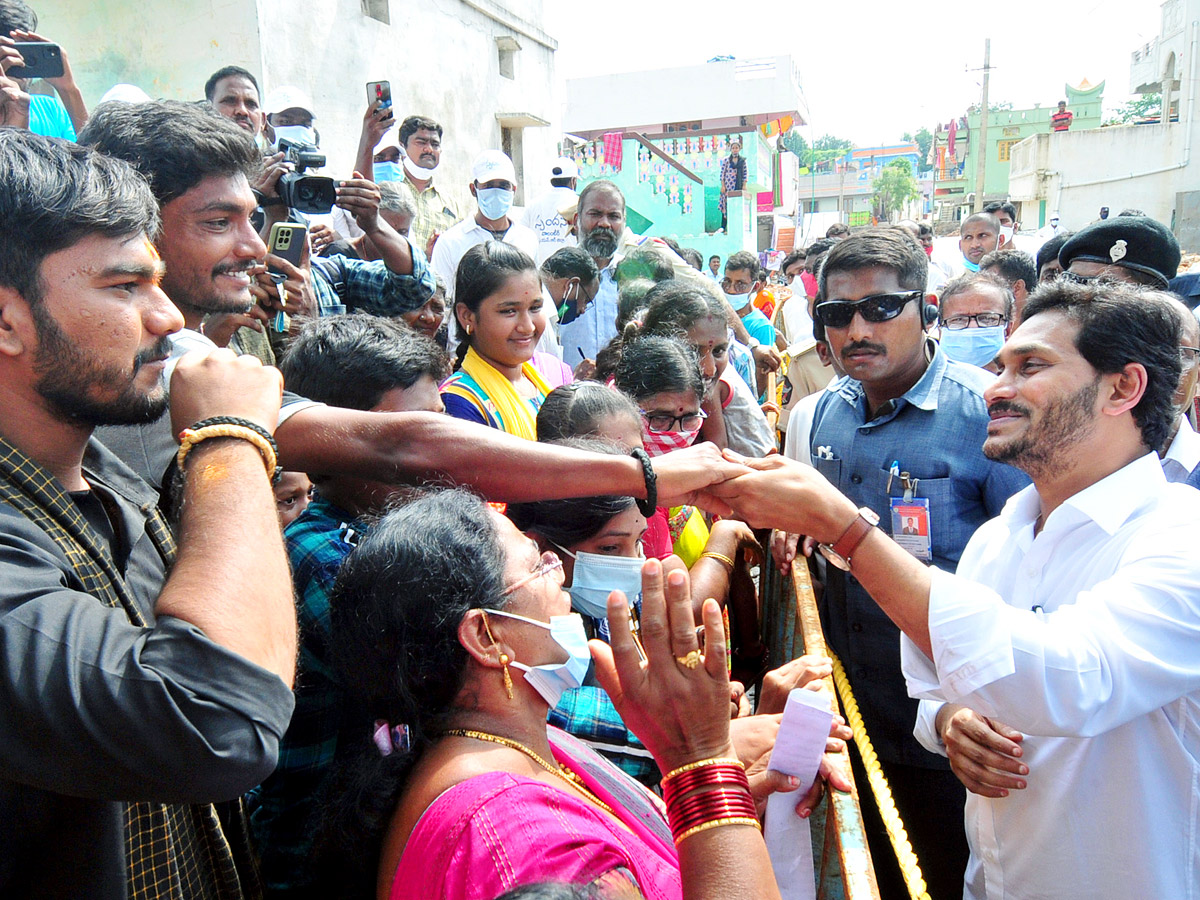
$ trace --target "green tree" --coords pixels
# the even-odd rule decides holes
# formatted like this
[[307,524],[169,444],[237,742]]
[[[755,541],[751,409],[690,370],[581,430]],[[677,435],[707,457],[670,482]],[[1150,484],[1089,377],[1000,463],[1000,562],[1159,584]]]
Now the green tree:
[[1135,100],[1128,101],[1117,108],[1109,118],[1104,121],[1104,125],[1128,124],[1142,118],[1154,116],[1161,116],[1162,99],[1160,93],[1145,94]]
[[816,140],[811,148],[798,129],[793,129],[781,137],[781,142],[784,148],[796,154],[799,158],[801,167],[812,167],[827,161],[843,157],[853,146],[852,141],[827,134]]
[[881,221],[889,220],[892,214],[901,211],[906,204],[920,195],[918,183],[914,177],[910,161],[900,158],[888,163],[872,184],[875,207]]
[[923,126],[914,134],[907,132],[903,134],[902,139],[907,142],[915,142],[918,146],[920,164],[919,168],[929,165],[927,162],[933,140],[933,134],[925,127]]

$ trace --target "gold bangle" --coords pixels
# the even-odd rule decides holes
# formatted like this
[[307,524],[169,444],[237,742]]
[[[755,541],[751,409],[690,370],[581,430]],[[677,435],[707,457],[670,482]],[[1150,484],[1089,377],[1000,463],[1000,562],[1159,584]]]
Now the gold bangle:
[[709,558],[717,560],[728,565],[731,571],[735,568],[735,561],[726,555],[711,551],[706,550],[700,554],[700,559]]
[[241,425],[221,424],[204,426],[198,429],[185,429],[180,435],[180,447],[176,458],[179,469],[183,471],[187,457],[195,446],[205,440],[213,438],[234,438],[249,442],[258,450],[263,459],[269,478],[274,476],[277,461],[275,452],[268,441],[252,429]]
[[729,817],[709,821],[696,826],[683,833],[673,841],[677,847],[688,837],[713,828],[734,825],[742,825],[753,826],[761,832],[762,828],[761,823],[756,818],[742,817]]
[[739,759],[731,758],[709,758],[690,763],[677,768],[668,773],[662,780],[664,782],[684,773],[703,767],[715,765],[736,765],[744,770],[744,765]]

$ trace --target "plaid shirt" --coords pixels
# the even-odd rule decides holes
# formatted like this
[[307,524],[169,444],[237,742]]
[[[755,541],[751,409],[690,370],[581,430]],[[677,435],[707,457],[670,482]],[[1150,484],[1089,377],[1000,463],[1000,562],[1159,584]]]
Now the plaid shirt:
[[325,316],[360,310],[375,315],[392,317],[419,309],[429,300],[435,289],[434,277],[423,252],[414,240],[410,244],[413,263],[412,275],[400,275],[389,269],[383,261],[363,261],[336,254],[328,257],[314,257],[311,261],[312,285],[317,298],[319,316]]
[[407,177],[400,183],[409,191],[415,210],[409,232],[412,244],[424,251],[432,234],[444,232],[461,218],[454,201],[439,192],[432,183],[423,191],[418,191]]
[[295,692],[296,708],[280,746],[278,768],[252,795],[251,831],[261,851],[261,874],[268,889],[281,890],[307,885],[313,877],[310,867],[316,792],[334,760],[340,732],[346,719],[346,700],[331,663],[330,597],[340,566],[369,527],[319,496],[286,530],[285,539],[295,585],[301,643]]
[[565,692],[548,717],[549,724],[562,729],[577,738],[635,779],[648,786],[655,787],[661,779],[661,775],[652,757],[635,735],[627,729],[605,691],[601,687],[585,685]]

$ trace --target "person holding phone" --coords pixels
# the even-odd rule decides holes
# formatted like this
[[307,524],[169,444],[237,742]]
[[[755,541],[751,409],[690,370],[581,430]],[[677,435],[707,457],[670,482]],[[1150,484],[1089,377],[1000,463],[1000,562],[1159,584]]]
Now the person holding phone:
[[[37,14],[22,0],[11,0],[0,7],[0,71],[7,74],[10,69],[26,66],[27,62],[16,45],[20,43],[41,44],[57,48],[57,63],[61,63],[61,71],[56,75],[48,75],[43,79],[55,89],[57,97],[38,94],[30,94],[28,130],[34,133],[74,141],[77,134],[87,122],[88,112],[80,90],[75,81],[65,49],[51,43],[49,39],[37,33]],[[26,92],[32,79],[17,77],[17,84]],[[54,71],[60,69],[56,63]]]

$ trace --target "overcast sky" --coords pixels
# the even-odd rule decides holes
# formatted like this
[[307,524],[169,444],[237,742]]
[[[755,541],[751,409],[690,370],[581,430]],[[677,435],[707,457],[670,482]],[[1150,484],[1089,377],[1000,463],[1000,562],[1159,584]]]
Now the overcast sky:
[[[991,37],[991,101],[1010,101],[1017,108],[1054,105],[1062,96],[1063,84],[1106,80],[1105,109],[1110,110],[1129,98],[1129,54],[1159,34],[1159,0],[1012,0],[976,5],[917,3],[877,0],[830,3],[765,0],[689,0],[605,0],[583,4],[574,0],[545,0],[545,27],[559,42],[556,70],[564,78],[696,64],[720,54],[744,59],[790,53],[797,62],[815,136],[831,133],[867,146],[898,141],[902,133],[962,115],[980,92],[982,67],[985,37]],[[938,15],[902,16],[901,11],[938,9]]]

